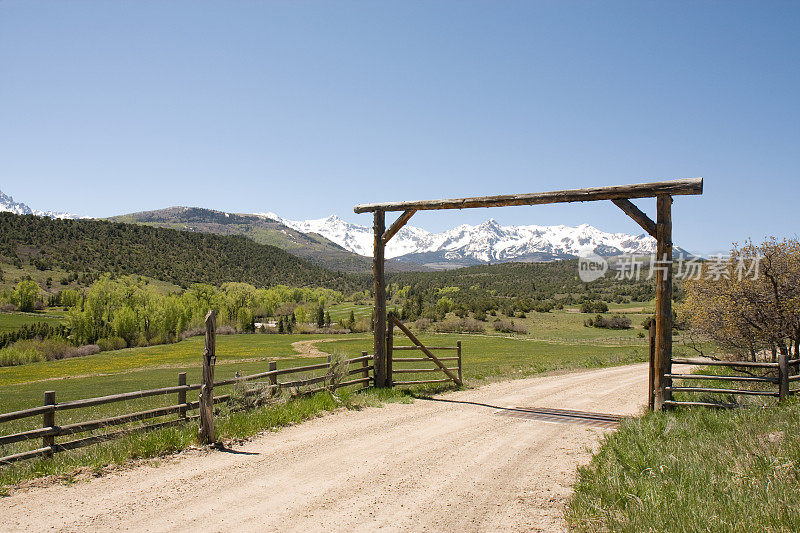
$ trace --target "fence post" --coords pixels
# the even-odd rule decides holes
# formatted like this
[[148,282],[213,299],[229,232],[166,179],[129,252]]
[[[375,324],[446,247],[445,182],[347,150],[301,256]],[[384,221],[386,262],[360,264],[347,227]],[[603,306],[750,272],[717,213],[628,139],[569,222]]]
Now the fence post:
[[649,367],[648,390],[648,409],[653,412],[654,409],[655,393],[654,389],[655,385],[655,321],[652,319],[649,327]]
[[778,358],[779,370],[779,401],[782,401],[788,398],[789,394],[789,378],[788,355],[784,353],[780,353]]
[[200,415],[199,439],[202,444],[214,443],[213,395],[214,372],[215,356],[215,343],[216,315],[215,311],[210,310],[206,316],[205,321],[206,330],[205,337],[205,345],[203,355],[202,379],[199,399]]
[[[43,414],[43,428],[55,427],[55,408],[51,409]],[[50,447],[50,451],[46,455],[52,457],[55,446],[55,435],[47,435],[42,437],[42,447]],[[44,394],[44,405],[56,405],[56,395],[55,391],[46,391]]]
[[[269,396],[273,396],[277,394],[278,390],[277,383],[277,375],[273,374],[269,376],[270,389]],[[277,370],[277,361],[269,361],[269,371],[271,372]]]
[[386,385],[389,387],[393,387],[393,375],[392,371],[393,355],[393,334],[394,324],[390,317],[394,314],[389,312],[389,318],[387,321],[386,353],[386,377],[387,381]]
[[[182,390],[178,392],[178,404],[182,406],[179,411],[179,418],[184,419],[187,417],[186,411],[187,395],[186,390]],[[178,374],[178,386],[185,386],[187,383],[186,372],[182,372]]]
[[[361,375],[362,379],[369,379],[369,372],[368,368],[369,364],[369,359],[362,359],[362,371]],[[369,381],[365,381],[362,385],[362,389],[369,388]],[[361,351],[362,357],[365,357],[369,354],[365,351]]]
[[461,341],[457,341],[456,345],[457,349],[457,354],[458,360],[457,358],[458,368],[458,376],[459,380],[463,383],[462,374],[462,354]]

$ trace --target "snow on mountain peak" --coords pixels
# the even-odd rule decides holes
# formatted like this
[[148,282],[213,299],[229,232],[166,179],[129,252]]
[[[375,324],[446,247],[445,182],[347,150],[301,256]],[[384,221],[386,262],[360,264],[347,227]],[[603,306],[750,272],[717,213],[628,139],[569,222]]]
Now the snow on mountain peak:
[[13,198],[9,195],[7,195],[0,190],[0,212],[9,212],[20,215],[34,215],[44,217],[64,219],[68,219],[89,218],[65,212],[60,212],[33,210],[27,205],[21,202],[15,202]]
[[[433,233],[418,227],[406,225],[387,243],[386,258],[396,258],[412,254],[439,254],[448,259],[459,259],[477,262],[497,262],[519,260],[548,260],[578,255],[584,253],[597,253],[601,255],[648,254],[655,252],[655,239],[645,235],[636,236],[620,233],[607,233],[587,224],[572,227],[563,225],[547,226],[534,225],[520,226],[501,226],[494,218],[475,226],[464,224],[440,233]],[[325,218],[297,221],[285,219],[273,213],[264,213],[259,215],[275,220],[302,233],[317,233],[350,251],[368,257],[372,256],[373,234],[371,227],[350,223],[334,215]]]

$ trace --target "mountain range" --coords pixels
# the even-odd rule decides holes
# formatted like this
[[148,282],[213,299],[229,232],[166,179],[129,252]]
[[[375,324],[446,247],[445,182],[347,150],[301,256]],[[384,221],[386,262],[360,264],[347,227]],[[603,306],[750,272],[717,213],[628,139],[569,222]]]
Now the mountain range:
[[[409,225],[404,226],[386,246],[387,271],[439,270],[484,264],[511,262],[545,262],[567,259],[588,253],[609,257],[624,255],[648,255],[655,252],[655,239],[645,234],[608,233],[586,224],[573,227],[560,225],[547,226],[539,225],[503,226],[492,219],[478,225],[461,225],[443,232],[435,233]],[[242,235],[262,244],[272,245],[332,270],[362,272],[370,269],[373,241],[372,228],[350,223],[334,215],[324,218],[299,221],[286,219],[272,212],[253,214],[236,214],[195,207],[171,207],[166,209],[134,213],[112,217],[113,221],[224,235]],[[41,212],[17,202],[0,191],[0,210],[56,218],[80,218],[69,213]],[[676,247],[675,253],[685,252]]]
[[33,210],[26,204],[19,202],[15,202],[11,196],[4,194],[0,189],[0,212],[10,212],[21,215],[33,215],[51,218],[66,219],[70,219],[89,218],[65,212],[60,212]]
[[[503,226],[491,219],[479,225],[461,225],[439,234],[406,224],[386,246],[386,257],[435,269],[443,269],[492,263],[513,262],[542,262],[567,259],[590,253],[606,257],[625,255],[648,255],[656,252],[656,240],[645,233],[637,236],[621,233],[607,233],[585,223],[575,227],[560,225],[547,226],[539,225]],[[274,213],[262,213],[264,217],[306,234],[319,234],[346,249],[362,256],[372,256],[373,233],[370,227],[350,223],[336,216],[313,220],[297,221],[285,219]]]

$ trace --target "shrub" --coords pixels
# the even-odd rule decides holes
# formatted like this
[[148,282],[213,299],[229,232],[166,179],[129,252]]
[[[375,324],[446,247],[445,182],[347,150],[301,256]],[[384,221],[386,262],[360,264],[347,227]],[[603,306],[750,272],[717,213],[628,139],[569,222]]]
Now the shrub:
[[119,337],[110,337],[108,338],[104,338],[98,339],[97,344],[99,351],[112,351],[122,349],[127,347],[127,343],[123,338]]
[[506,333],[517,333],[524,334],[528,333],[527,329],[520,325],[515,324],[513,320],[497,320],[493,324],[495,331]]
[[15,366],[40,361],[44,360],[43,359],[37,350],[29,347],[19,347],[13,344],[12,346],[0,349],[0,366]]
[[601,315],[597,315],[593,321],[592,325],[597,328],[616,329],[630,329],[631,325],[631,321],[630,318],[619,315],[615,315],[609,318],[604,317]]
[[605,302],[601,301],[585,301],[581,306],[580,311],[583,313],[604,313],[609,311],[608,306]]

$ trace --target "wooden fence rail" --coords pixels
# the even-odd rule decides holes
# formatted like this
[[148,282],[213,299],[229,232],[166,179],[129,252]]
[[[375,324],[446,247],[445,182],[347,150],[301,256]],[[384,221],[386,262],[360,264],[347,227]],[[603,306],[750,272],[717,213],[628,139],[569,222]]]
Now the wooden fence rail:
[[[213,395],[207,401],[202,395],[195,401],[187,401],[187,392],[208,390],[227,385],[238,385],[266,379],[268,390],[276,392],[282,389],[293,389],[308,385],[323,384],[323,386],[298,392],[306,394],[360,384],[364,389],[374,381],[369,372],[374,371],[373,356],[363,352],[361,356],[340,362],[348,368],[341,374],[345,377],[359,375],[356,379],[336,381],[331,373],[333,366],[330,362],[279,369],[275,361],[269,362],[269,371],[234,378],[195,384],[186,384],[186,372],[178,373],[178,385],[63,402],[57,402],[55,391],[45,391],[43,405],[18,411],[0,414],[0,423],[13,421],[42,415],[42,427],[0,436],[0,446],[42,438],[41,447],[0,457],[0,464],[7,464],[26,459],[53,454],[123,437],[132,433],[149,431],[183,424],[188,421],[201,420],[199,438],[205,442],[213,442],[213,404],[231,401],[231,394]],[[177,398],[176,404],[103,418],[61,425],[57,424],[56,416],[58,411],[87,408],[113,403],[174,394]],[[176,414],[175,419],[127,428],[98,435],[92,435],[66,442],[56,442],[55,438],[164,417]],[[213,378],[214,342],[207,343],[203,358],[213,367],[204,371],[204,377]],[[278,376],[289,376],[310,372],[317,370],[326,370],[326,374],[280,382]],[[205,401],[210,402],[206,411],[211,427],[205,426],[201,414],[189,415],[189,411],[199,410]],[[214,330],[210,329],[209,335],[214,336]]]
[[[670,392],[756,396],[775,397],[782,401],[790,396],[800,392],[796,389],[791,389],[790,384],[800,380],[797,369],[800,364],[800,359],[790,359],[785,355],[778,355],[778,362],[728,361],[711,360],[692,358],[680,358],[672,359],[672,365],[710,366],[725,367],[735,370],[739,369],[746,370],[760,369],[773,371],[778,375],[772,376],[693,374],[671,372],[664,375],[671,384],[664,388]],[[762,383],[775,389],[757,389],[723,388],[681,385],[675,385],[673,381],[685,381],[695,380],[722,381],[737,383]],[[736,404],[695,401],[680,401],[672,399],[664,403],[669,406],[735,407]]]

